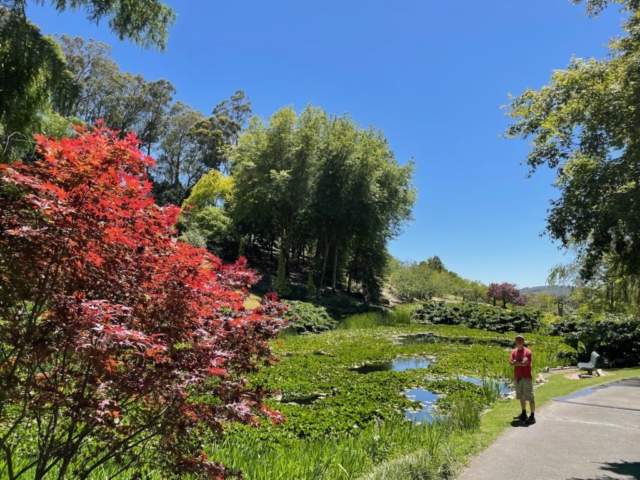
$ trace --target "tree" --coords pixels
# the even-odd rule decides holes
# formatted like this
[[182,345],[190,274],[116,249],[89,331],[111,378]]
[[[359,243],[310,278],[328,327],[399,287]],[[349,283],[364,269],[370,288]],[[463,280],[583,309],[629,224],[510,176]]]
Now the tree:
[[427,267],[432,270],[438,272],[442,272],[446,270],[444,265],[440,258],[438,256],[434,256],[429,258],[428,258],[426,262]]
[[242,90],[238,90],[234,95],[215,106],[211,117],[201,120],[195,124],[191,133],[200,145],[206,152],[203,161],[206,166],[210,168],[228,171],[230,166],[230,147],[238,144],[239,135],[245,127],[248,120],[251,115],[251,103]]
[[157,160],[158,164],[155,174],[157,182],[154,189],[154,194],[159,203],[169,202],[180,206],[188,196],[190,190],[207,171],[207,167],[203,164],[203,151],[201,147],[191,134],[192,127],[203,117],[202,113],[181,102],[177,102],[171,107],[166,122],[166,130],[160,143],[160,153]]
[[[27,0],[3,0],[0,6],[0,101],[0,154],[6,153],[10,145],[15,146],[18,141],[30,143],[31,134],[40,130],[41,114],[48,112],[52,103],[67,108],[74,105],[78,90],[61,54],[59,47],[53,38],[41,34],[39,29],[26,18]],[[168,6],[158,0],[52,0],[51,2],[59,12],[69,9],[86,11],[89,22],[97,23],[106,18],[110,28],[121,40],[128,39],[144,47],[165,48],[168,29],[175,21],[175,14]],[[29,150],[24,147],[11,155],[17,157],[20,151]],[[37,4],[44,4],[46,0],[33,0]]]
[[11,146],[24,151],[32,146],[31,134],[42,128],[43,117],[39,114],[49,112],[51,102],[65,103],[70,101],[77,93],[77,89],[68,70],[60,47],[52,37],[41,35],[39,28],[24,18],[20,12],[14,9],[7,9],[0,6],[0,83],[0,158]]
[[[157,48],[161,50],[165,49],[169,29],[175,21],[176,16],[170,7],[158,0],[50,0],[58,12],[69,10],[85,10],[89,22],[97,24],[106,18],[109,27],[113,33],[117,35],[120,41],[127,39],[145,48]],[[28,0],[3,0],[12,9],[24,15]],[[37,4],[45,4],[47,0],[32,0]]]
[[499,300],[504,304],[502,305],[506,310],[507,303],[511,303],[514,305],[521,306],[526,303],[526,298],[520,294],[520,292],[514,284],[506,283],[507,282],[499,284],[495,283],[490,284],[487,291],[487,298],[492,301],[494,306],[496,305],[496,301]]
[[271,299],[253,311],[245,311],[242,305],[247,286],[258,279],[242,262],[227,266],[208,252],[172,239],[179,208],[155,206],[145,172],[154,162],[138,150],[135,135],[118,139],[113,132],[99,126],[91,132],[81,129],[75,139],[56,140],[37,137],[39,159],[31,166],[18,162],[0,166],[0,411],[1,477],[11,479],[88,478],[108,462],[119,470],[142,469],[147,461],[167,476],[195,474],[200,478],[226,478],[229,473],[222,465],[208,460],[201,450],[203,435],[217,435],[229,421],[257,425],[259,415],[278,422],[283,417],[267,408],[262,401],[267,391],[247,383],[244,377],[262,364],[275,361],[268,344],[281,326],[282,306]]
[[110,46],[90,39],[87,43],[80,37],[72,38],[62,34],[60,41],[68,67],[80,92],[74,102],[62,104],[56,103],[53,107],[62,115],[79,117],[89,124],[93,124],[99,120],[104,120],[105,126],[120,131],[122,137],[130,131],[135,131],[148,155],[157,146],[161,138],[175,89],[171,83],[165,80],[148,82],[140,75],[134,75],[121,71],[116,63],[110,59]]
[[[640,137],[637,126],[640,122],[640,111],[637,107],[640,96],[640,71],[637,66],[640,55],[640,4],[635,0],[618,0],[628,17],[623,25],[626,34],[609,43],[609,56],[601,60],[573,58],[566,70],[555,71],[549,85],[537,91],[530,89],[512,100],[508,114],[515,120],[506,133],[512,137],[531,138],[533,147],[526,160],[533,173],[542,164],[557,170],[556,185],[560,191],[560,197],[552,202],[547,221],[547,234],[566,248],[575,248],[580,259],[580,276],[585,282],[595,277],[601,263],[607,259],[614,262],[624,275],[640,275],[640,187],[637,181],[640,171]],[[605,0],[587,1],[588,12],[596,14],[609,3]]]

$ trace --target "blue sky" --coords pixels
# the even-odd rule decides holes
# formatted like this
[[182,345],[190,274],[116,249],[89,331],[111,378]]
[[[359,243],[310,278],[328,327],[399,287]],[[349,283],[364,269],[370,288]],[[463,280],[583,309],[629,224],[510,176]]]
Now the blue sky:
[[602,58],[609,38],[620,33],[621,15],[612,7],[596,20],[585,17],[583,6],[574,6],[567,0],[393,0],[350,0],[317,2],[286,0],[260,1],[176,0],[168,2],[179,15],[165,52],[146,51],[127,42],[120,44],[103,23],[98,27],[87,22],[81,12],[58,14],[49,7],[30,6],[28,16],[46,33],[94,38],[113,46],[113,58],[122,70],[142,74],[149,80],[165,78],[178,87],[176,98],[208,114],[216,104],[241,88],[251,98],[254,114],[267,117],[286,104],[299,110],[310,103],[336,115],[347,112],[364,126],[372,125],[383,131],[401,164],[413,157],[417,167],[415,182],[419,198],[414,210],[414,220],[390,246],[391,253],[402,260],[422,260],[437,254],[448,268],[465,277],[487,283],[509,281],[521,287],[544,285],[550,267],[568,259],[547,237],[540,237],[550,199],[558,195],[551,185],[555,176],[545,168],[526,180],[527,168],[520,164],[528,152],[526,141],[499,139],[508,123],[500,106],[508,103],[508,95],[547,84],[552,70],[565,68],[572,56]]

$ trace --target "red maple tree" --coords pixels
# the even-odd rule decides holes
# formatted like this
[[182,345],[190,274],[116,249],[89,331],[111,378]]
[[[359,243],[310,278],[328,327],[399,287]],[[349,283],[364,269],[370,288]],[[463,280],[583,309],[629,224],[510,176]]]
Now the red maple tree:
[[37,136],[38,160],[33,164],[0,165],[0,452],[3,478],[86,478],[107,462],[123,470],[151,465],[177,476],[192,473],[204,478],[225,478],[233,474],[219,463],[208,461],[202,450],[203,435],[219,434],[227,421],[258,425],[260,417],[279,422],[284,417],[263,405],[266,389],[249,385],[243,375],[275,360],[268,343],[279,331],[283,306],[271,297],[251,312],[242,308],[247,286],[257,280],[256,272],[246,269],[244,260],[229,266],[204,250],[172,240],[178,207],[154,205],[145,171],[155,163],[139,151],[137,138],[131,134],[120,140],[115,133],[99,125],[92,130],[79,129],[76,138],[57,140]]

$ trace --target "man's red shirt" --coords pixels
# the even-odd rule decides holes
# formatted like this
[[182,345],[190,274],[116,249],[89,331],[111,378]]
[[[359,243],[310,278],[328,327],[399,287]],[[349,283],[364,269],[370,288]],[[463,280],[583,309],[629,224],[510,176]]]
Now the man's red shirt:
[[532,364],[532,352],[525,347],[521,351],[517,348],[512,350],[510,358],[510,361],[515,361],[522,362],[526,357],[528,360],[526,366],[514,366],[514,376],[516,379],[523,378],[532,378],[532,372],[531,368]]

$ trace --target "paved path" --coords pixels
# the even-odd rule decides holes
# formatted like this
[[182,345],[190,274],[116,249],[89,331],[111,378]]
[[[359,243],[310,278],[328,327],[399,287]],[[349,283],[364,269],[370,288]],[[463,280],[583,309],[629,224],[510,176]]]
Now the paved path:
[[579,480],[640,479],[640,378],[599,386],[559,400],[549,401],[536,415],[537,424],[530,426],[515,427],[508,430],[480,455],[472,459],[469,467],[460,475],[459,480]]

